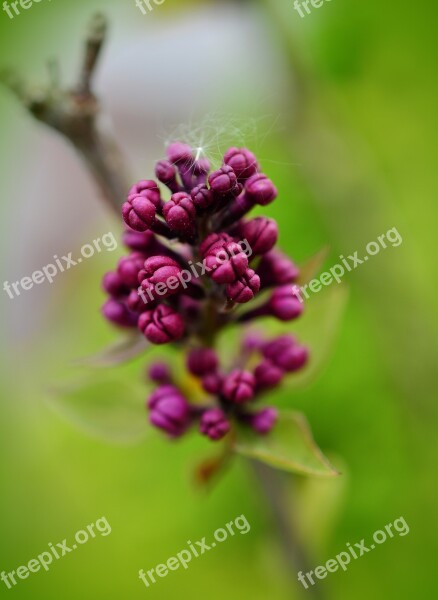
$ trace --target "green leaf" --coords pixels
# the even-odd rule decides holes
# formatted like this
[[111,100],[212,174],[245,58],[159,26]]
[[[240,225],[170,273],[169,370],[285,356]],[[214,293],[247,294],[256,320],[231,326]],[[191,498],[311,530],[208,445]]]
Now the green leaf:
[[289,411],[280,411],[279,418],[275,426],[270,433],[264,436],[255,433],[249,428],[240,428],[235,445],[235,451],[240,454],[263,462],[275,468],[304,475],[331,477],[339,474],[329,462],[315,443],[306,418],[300,413]]
[[121,444],[134,444],[142,441],[147,433],[148,427],[147,416],[144,406],[147,390],[143,387],[135,387],[113,378],[100,378],[94,377],[79,381],[51,390],[48,399],[49,405],[63,418],[91,436],[99,438],[109,442]]
[[322,267],[329,253],[330,248],[326,246],[300,266],[300,275],[296,284],[300,286],[307,284],[318,274]]
[[105,349],[94,355],[84,358],[79,359],[74,363],[79,366],[100,367],[113,367],[127,362],[135,358],[145,351],[150,345],[143,335],[137,333],[121,339]]
[[[283,389],[295,389],[305,387],[314,381],[321,373],[328,362],[335,345],[347,304],[348,298],[348,289],[344,284],[334,284],[311,297],[305,304],[305,309],[301,318],[292,324],[293,329],[292,334],[303,344],[309,347],[310,353],[308,365],[302,370],[288,376],[284,380]],[[280,332],[285,333],[284,326]]]

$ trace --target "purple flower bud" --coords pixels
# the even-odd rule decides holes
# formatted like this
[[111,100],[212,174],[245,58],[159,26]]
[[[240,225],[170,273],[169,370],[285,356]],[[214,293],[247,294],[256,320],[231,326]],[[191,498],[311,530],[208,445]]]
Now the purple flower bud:
[[256,368],[254,373],[256,381],[257,389],[264,389],[274,387],[278,385],[282,380],[284,375],[284,371],[280,368],[273,362],[268,359],[264,359]]
[[297,318],[303,311],[303,306],[291,287],[287,285],[276,288],[268,302],[272,315],[283,321],[288,321]]
[[148,197],[143,195],[130,195],[122,207],[122,215],[125,222],[128,226],[137,231],[143,232],[149,229],[155,221],[156,211],[156,207],[152,200]]
[[189,296],[185,295],[178,296],[178,310],[182,315],[186,321],[196,322],[200,317],[202,311],[202,307],[200,302]]
[[208,235],[205,239],[200,245],[199,249],[201,254],[204,258],[213,251],[213,248],[223,248],[227,244],[233,242],[233,238],[225,233],[213,233]]
[[276,188],[270,179],[265,175],[261,173],[257,173],[248,179],[245,184],[245,191],[247,196],[254,202],[263,206],[268,204],[274,200],[277,197],[278,193]]
[[153,247],[156,242],[155,236],[151,231],[147,231],[141,232],[130,229],[125,231],[122,236],[122,240],[125,246],[135,251],[146,252],[150,251]]
[[222,247],[218,246],[214,246],[206,257],[205,262],[207,268],[211,270],[209,273],[213,280],[220,284],[232,283],[245,273],[248,267],[248,259],[246,255],[243,251],[240,245],[235,242],[231,242]]
[[202,434],[207,436],[211,439],[216,441],[221,439],[230,431],[230,423],[226,417],[225,413],[219,408],[207,409],[202,415],[200,422],[200,431]]
[[192,170],[194,177],[194,186],[207,185],[207,180],[208,174],[210,170],[210,163],[207,158],[202,158],[198,160],[193,164]]
[[266,303],[243,314],[238,317],[238,322],[246,322],[258,317],[273,316],[283,321],[288,321],[296,318],[303,312],[303,306],[293,286],[288,285],[275,288],[270,298]]
[[292,337],[288,336],[281,336],[268,343],[263,347],[263,355],[276,364],[280,368],[288,372],[293,372],[299,370],[307,363],[309,355],[307,348],[303,346],[298,345]]
[[224,156],[224,163],[232,167],[239,181],[243,181],[255,174],[258,170],[258,165],[257,160],[254,154],[245,148],[238,149],[233,147],[226,152]]
[[117,271],[120,278],[125,285],[130,288],[138,288],[138,275],[144,264],[144,255],[137,252],[132,252],[129,256],[123,257],[119,260]]
[[109,294],[114,297],[126,296],[129,292],[129,287],[125,283],[117,272],[109,272],[104,275],[102,282],[102,286],[103,290]]
[[154,362],[149,366],[148,373],[149,378],[153,381],[160,384],[167,384],[171,383],[171,378],[172,380],[171,373],[169,367],[167,363],[161,362]]
[[151,180],[141,180],[132,186],[128,193],[128,199],[132,196],[144,195],[150,199],[157,208],[159,206],[161,198],[159,189],[155,181]]
[[155,304],[143,295],[145,297],[140,296],[138,289],[132,289],[129,294],[126,300],[126,304],[129,309],[134,313],[139,314],[143,312],[146,308],[146,306],[150,309]]
[[262,336],[256,332],[248,332],[243,339],[242,347],[244,351],[249,352],[253,352],[258,351],[263,347],[264,341]]
[[256,205],[255,201],[247,194],[241,194],[230,203],[225,212],[220,217],[217,228],[228,228],[234,225]]
[[181,190],[177,180],[177,170],[171,162],[167,160],[161,160],[156,163],[155,168],[155,172],[157,179],[168,187],[174,194]]
[[254,391],[256,383],[255,378],[251,372],[236,369],[228,375],[225,378],[222,389],[223,395],[230,401],[234,403],[239,404],[246,402],[252,399],[254,395]]
[[150,411],[149,421],[155,426],[163,430],[173,437],[179,437],[184,433],[190,424],[191,418],[190,406],[179,390],[175,387],[171,385],[162,385],[153,392],[148,401],[148,407]]
[[283,335],[275,338],[270,341],[263,344],[262,347],[262,352],[265,357],[274,361],[275,362],[277,361],[277,357],[289,351],[296,343],[294,337],[290,335]]
[[211,173],[208,178],[209,185],[213,193],[219,196],[225,196],[229,194],[234,195],[238,195],[238,191],[240,194],[240,188],[238,184],[236,175],[233,169],[229,165],[224,165],[218,170]]
[[188,145],[180,142],[174,142],[168,146],[167,151],[167,155],[170,162],[174,164],[178,164],[185,163],[189,164],[193,162],[192,148]]
[[167,256],[154,256],[147,259],[144,263],[144,268],[139,271],[138,276],[138,281],[146,292],[156,300],[160,297],[165,298],[171,295],[178,293],[183,284],[179,276],[182,270],[179,264],[174,260]]
[[260,290],[260,279],[252,269],[247,269],[235,282],[228,284],[226,291],[227,297],[231,300],[237,303],[246,303],[253,299],[255,294]]
[[204,157],[197,160],[193,163],[193,168],[192,168],[194,175],[199,176],[205,175],[209,172],[210,168],[210,163],[208,159]]
[[262,257],[256,271],[260,278],[262,288],[277,285],[282,285],[293,282],[299,277],[299,270],[290,259],[283,254],[275,250],[271,250]]
[[187,357],[187,368],[193,375],[201,377],[215,371],[218,366],[218,359],[214,350],[210,348],[197,348],[190,351]]
[[200,212],[204,211],[212,205],[214,201],[213,195],[211,191],[205,184],[201,184],[194,188],[191,192],[191,197],[196,208]]
[[171,199],[165,203],[163,210],[163,214],[169,227],[176,232],[187,235],[193,233],[195,221],[196,213],[195,207],[192,199],[190,195],[184,192],[179,192],[172,195]]
[[265,434],[269,433],[274,426],[278,418],[278,411],[274,408],[270,407],[262,410],[251,415],[250,422],[251,427],[259,434]]
[[181,316],[175,310],[168,306],[161,304],[154,309],[143,312],[138,321],[138,326],[140,330],[151,343],[158,344],[168,343],[180,339],[184,333],[184,322]]
[[243,238],[247,240],[254,254],[259,255],[269,252],[276,244],[278,237],[278,229],[277,224],[274,220],[263,217],[257,217],[249,221],[244,222],[240,229]]
[[201,382],[203,388],[207,393],[215,395],[220,393],[223,383],[223,377],[220,373],[216,372],[211,372],[213,373],[209,373],[203,377]]
[[116,325],[123,327],[134,327],[137,325],[138,317],[135,313],[131,312],[125,304],[114,299],[110,299],[106,301],[101,310],[104,317],[109,321]]

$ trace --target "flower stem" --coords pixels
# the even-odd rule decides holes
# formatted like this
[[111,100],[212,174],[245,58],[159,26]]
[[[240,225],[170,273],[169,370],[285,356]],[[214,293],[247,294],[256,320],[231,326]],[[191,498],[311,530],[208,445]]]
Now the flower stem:
[[[280,472],[256,460],[250,460],[251,467],[260,487],[269,510],[271,518],[277,530],[283,554],[285,564],[295,584],[300,585],[296,576],[301,571],[305,574],[311,570],[306,552],[299,535],[294,526],[291,517],[293,510],[289,494],[285,497],[284,483]],[[307,597],[317,600],[324,600],[325,595],[320,587],[309,585],[308,589],[303,589]]]

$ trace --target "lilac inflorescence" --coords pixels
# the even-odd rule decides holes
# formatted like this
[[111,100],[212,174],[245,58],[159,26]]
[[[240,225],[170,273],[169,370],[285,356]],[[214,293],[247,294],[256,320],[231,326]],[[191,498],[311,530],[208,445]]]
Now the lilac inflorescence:
[[[300,316],[304,307],[293,286],[299,276],[299,271],[293,262],[275,248],[278,237],[277,222],[264,216],[248,218],[249,211],[257,205],[265,206],[276,199],[278,192],[272,181],[262,172],[254,154],[245,148],[230,148],[224,155],[222,165],[211,172],[209,161],[195,153],[187,144],[176,142],[169,145],[166,158],[157,162],[155,172],[156,180],[142,180],[131,187],[121,210],[126,227],[122,240],[130,253],[120,260],[115,270],[104,275],[102,287],[108,298],[102,309],[103,316],[113,324],[126,329],[137,329],[153,344],[177,343],[187,350],[186,368],[191,377],[199,378],[199,386],[206,394],[205,404],[190,404],[167,364],[159,363],[151,366],[148,377],[158,385],[147,403],[151,423],[173,437],[180,437],[196,422],[202,434],[213,440],[219,440],[228,434],[236,421],[260,434],[267,434],[275,424],[277,413],[274,408],[253,409],[263,394],[280,385],[287,374],[303,368],[308,361],[308,350],[288,335],[267,341],[255,336],[245,339],[232,369],[224,370],[213,347],[216,334],[228,325],[248,323],[268,317],[290,322]],[[267,291],[264,300],[252,306],[260,293]]]

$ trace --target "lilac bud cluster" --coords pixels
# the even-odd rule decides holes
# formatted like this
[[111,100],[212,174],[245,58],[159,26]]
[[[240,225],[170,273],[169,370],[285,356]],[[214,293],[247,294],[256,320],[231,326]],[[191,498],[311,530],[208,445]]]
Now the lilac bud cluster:
[[[122,239],[130,254],[120,259],[116,269],[103,277],[102,286],[108,297],[102,309],[104,318],[121,328],[136,328],[153,344],[176,342],[195,349],[188,353],[187,370],[199,379],[206,393],[215,398],[204,410],[191,406],[172,379],[169,368],[163,364],[153,366],[149,377],[159,385],[148,401],[151,423],[174,437],[180,436],[198,419],[201,433],[214,440],[220,439],[228,433],[234,418],[261,433],[267,433],[275,423],[276,414],[274,408],[252,411],[247,408],[264,392],[280,384],[285,374],[301,368],[307,362],[307,351],[286,335],[243,352],[260,352],[260,363],[253,369],[237,368],[226,374],[220,368],[219,359],[212,347],[217,333],[229,324],[248,323],[267,316],[286,322],[297,318],[303,310],[301,301],[293,292],[293,284],[299,276],[297,266],[275,248],[279,228],[274,220],[261,216],[250,219],[246,216],[255,205],[266,206],[277,198],[277,190],[271,180],[261,172],[255,155],[245,148],[231,148],[225,153],[221,167],[211,173],[208,159],[198,157],[186,143],[174,142],[167,149],[167,158],[158,162],[155,168],[156,180],[142,180],[132,186],[122,207],[122,214],[126,229]],[[264,301],[245,310],[238,306],[250,302],[265,289],[268,294]],[[163,198],[164,188],[168,188],[167,199]]]
[[[186,367],[190,374],[198,379],[207,396],[204,404],[191,404],[174,381],[169,367],[162,363],[155,363],[149,370],[149,378],[160,385],[151,395],[148,402],[151,423],[173,437],[179,437],[197,422],[200,433],[214,440],[220,440],[231,430],[233,421],[249,427],[259,434],[267,434],[275,424],[278,412],[272,407],[256,409],[261,397],[269,390],[279,385],[287,374],[295,372],[304,367],[308,359],[308,351],[291,336],[284,335],[268,341],[257,338],[256,343],[247,344],[245,340],[236,363],[242,365],[227,372],[221,369],[219,358],[213,349],[205,347],[198,347],[187,352]],[[254,367],[245,366],[252,363]]]

